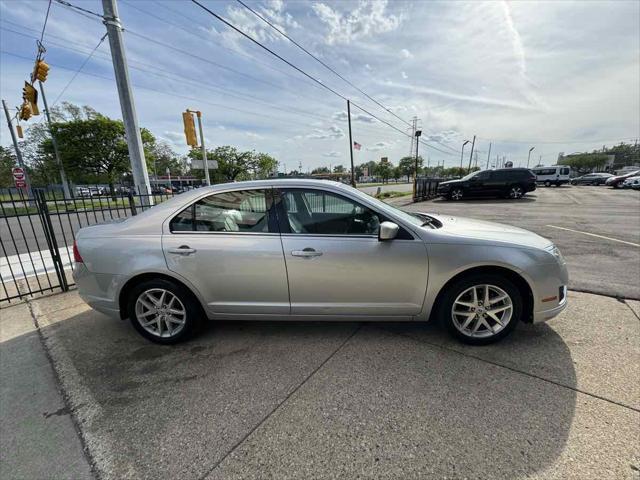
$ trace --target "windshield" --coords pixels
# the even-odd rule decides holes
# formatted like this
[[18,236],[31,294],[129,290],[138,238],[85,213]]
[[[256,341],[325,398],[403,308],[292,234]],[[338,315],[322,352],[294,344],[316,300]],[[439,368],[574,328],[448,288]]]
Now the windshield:
[[353,189],[358,195],[364,198],[369,202],[374,204],[382,210],[390,213],[416,226],[422,226],[431,218],[422,214],[406,212],[384,202],[357,189]]
[[473,172],[461,178],[461,180],[468,180],[477,175],[481,172],[479,170],[474,172]]

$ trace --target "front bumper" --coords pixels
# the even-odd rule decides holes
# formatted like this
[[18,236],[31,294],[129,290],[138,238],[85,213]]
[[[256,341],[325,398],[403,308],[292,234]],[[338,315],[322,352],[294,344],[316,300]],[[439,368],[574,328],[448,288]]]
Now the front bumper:
[[540,310],[534,312],[533,317],[533,323],[540,323],[545,322],[553,318],[558,315],[566,308],[567,304],[567,287],[568,286],[564,285],[559,288],[560,292],[559,295],[562,297],[558,303],[554,306],[548,309]]

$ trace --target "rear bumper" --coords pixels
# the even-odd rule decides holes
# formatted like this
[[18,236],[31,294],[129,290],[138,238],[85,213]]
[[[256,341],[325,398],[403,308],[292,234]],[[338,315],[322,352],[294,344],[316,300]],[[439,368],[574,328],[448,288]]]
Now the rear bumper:
[[73,272],[73,277],[77,287],[80,297],[92,308],[106,315],[120,319],[120,314],[119,303],[116,297],[118,282],[120,276],[107,274],[95,274],[89,271],[85,265],[80,263],[76,263]]

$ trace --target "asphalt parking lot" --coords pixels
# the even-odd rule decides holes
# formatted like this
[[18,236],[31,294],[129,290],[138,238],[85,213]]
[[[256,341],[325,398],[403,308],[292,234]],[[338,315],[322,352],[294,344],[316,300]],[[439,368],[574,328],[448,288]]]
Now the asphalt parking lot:
[[[560,249],[568,264],[571,288],[625,298],[640,299],[640,213],[640,191],[628,190],[616,190],[605,187],[581,186],[564,186],[560,187],[541,187],[517,201],[500,199],[474,199],[456,202],[439,199],[402,206],[402,209],[469,217],[513,225],[533,231],[553,241]],[[400,198],[399,203],[405,203],[409,200]]]
[[[0,363],[3,372],[0,387],[0,478],[207,479],[250,478],[548,478],[639,479],[640,468],[640,301],[636,301],[640,263],[638,242],[640,196],[636,192],[582,187],[540,190],[521,201],[484,200],[453,203],[436,200],[403,208],[491,219],[528,228],[556,241],[569,261],[573,287],[599,293],[569,292],[568,310],[544,325],[521,325],[506,341],[487,347],[466,347],[452,340],[437,325],[410,323],[341,323],[221,322],[209,324],[197,338],[172,348],[150,344],[136,334],[129,323],[111,319],[89,309],[74,292],[49,296],[0,310]],[[595,234],[626,242],[608,240],[574,231]]]

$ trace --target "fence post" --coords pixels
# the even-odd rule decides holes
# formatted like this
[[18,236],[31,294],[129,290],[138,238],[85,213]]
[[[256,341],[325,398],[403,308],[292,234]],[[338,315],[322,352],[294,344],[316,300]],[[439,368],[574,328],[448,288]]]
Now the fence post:
[[137,215],[135,200],[133,195],[131,191],[129,191],[127,195],[128,197],[130,210],[132,215],[133,216]]
[[[54,229],[49,214],[45,192],[41,190],[36,190],[35,194],[38,213],[40,217],[47,244],[50,252],[56,273],[62,289],[65,293],[69,288],[59,250]],[[45,274],[47,274],[45,268]]]

